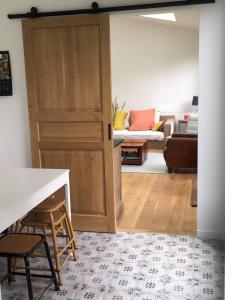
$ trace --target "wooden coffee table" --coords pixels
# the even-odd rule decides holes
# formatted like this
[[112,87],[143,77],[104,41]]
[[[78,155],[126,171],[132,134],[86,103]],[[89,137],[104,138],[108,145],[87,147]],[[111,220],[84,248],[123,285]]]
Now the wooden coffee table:
[[146,158],[147,154],[147,140],[123,140],[125,141],[121,144],[121,148],[122,164],[125,165],[142,165],[144,162]]

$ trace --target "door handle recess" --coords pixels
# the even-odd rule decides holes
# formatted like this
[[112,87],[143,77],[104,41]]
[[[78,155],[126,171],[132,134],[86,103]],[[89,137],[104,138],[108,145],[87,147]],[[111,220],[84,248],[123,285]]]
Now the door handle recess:
[[108,126],[108,136],[109,140],[112,140],[112,132],[111,123],[109,123]]

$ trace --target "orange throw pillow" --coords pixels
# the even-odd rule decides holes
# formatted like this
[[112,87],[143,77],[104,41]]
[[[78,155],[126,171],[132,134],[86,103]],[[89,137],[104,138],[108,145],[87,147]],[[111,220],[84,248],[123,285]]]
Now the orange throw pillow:
[[130,111],[130,119],[131,125],[129,128],[130,131],[141,131],[150,130],[152,129],[154,125],[155,109],[149,109],[145,110],[134,110]]

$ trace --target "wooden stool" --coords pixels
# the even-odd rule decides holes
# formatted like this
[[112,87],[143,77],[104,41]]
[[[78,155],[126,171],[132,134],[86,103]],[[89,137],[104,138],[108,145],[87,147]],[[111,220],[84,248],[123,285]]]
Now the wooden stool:
[[[54,282],[55,290],[59,290],[59,288],[54,268],[50,254],[49,248],[46,239],[44,235],[36,235],[16,233],[10,233],[0,238],[0,257],[6,257],[8,265],[8,271],[7,275],[2,280],[8,279],[8,283],[10,284],[12,279],[12,275],[19,275],[26,276],[27,282],[29,299],[33,300],[33,291],[32,286],[31,277],[50,278],[50,280],[48,284],[43,290],[40,294],[37,299],[41,299],[40,298],[51,284]],[[34,274],[30,274],[30,267],[29,258],[33,253],[41,244],[44,244],[46,254],[51,272],[51,276],[46,275]],[[17,258],[23,258],[25,265],[25,272],[13,272],[12,270],[11,263],[12,259],[16,259]]]
[[[52,238],[53,244],[54,255],[56,268],[55,268],[58,278],[59,284],[62,284],[61,270],[63,266],[69,258],[72,252],[75,261],[76,259],[75,249],[77,248],[74,234],[72,226],[67,210],[65,200],[58,200],[49,198],[32,210],[25,218],[21,220],[21,227],[20,232],[24,227],[33,228],[34,232],[38,229],[42,229],[45,235],[47,236],[47,230],[50,230]],[[58,241],[57,237],[66,237],[66,246],[62,249],[59,248]],[[63,256],[65,256],[63,261],[61,263],[60,258]]]

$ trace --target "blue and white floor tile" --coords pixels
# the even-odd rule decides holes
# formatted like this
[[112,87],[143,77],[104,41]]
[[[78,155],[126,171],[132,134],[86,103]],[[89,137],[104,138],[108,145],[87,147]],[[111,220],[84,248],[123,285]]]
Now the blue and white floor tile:
[[[60,291],[56,292],[51,288],[45,293],[44,300],[96,300],[164,300],[222,300],[224,291],[224,269],[225,247],[223,242],[219,241],[201,240],[194,237],[144,233],[119,233],[114,235],[97,233],[77,233],[79,249],[77,251],[79,258],[77,262],[70,260],[63,270],[64,283]],[[27,293],[26,284],[23,278],[17,277],[17,281],[10,286],[3,284],[3,300],[27,300]],[[42,284],[39,280],[34,279],[33,284],[35,291],[39,291]],[[31,263],[41,266],[44,262],[36,258]]]

